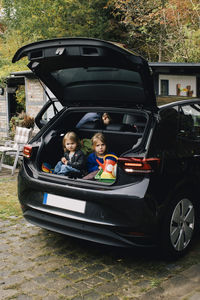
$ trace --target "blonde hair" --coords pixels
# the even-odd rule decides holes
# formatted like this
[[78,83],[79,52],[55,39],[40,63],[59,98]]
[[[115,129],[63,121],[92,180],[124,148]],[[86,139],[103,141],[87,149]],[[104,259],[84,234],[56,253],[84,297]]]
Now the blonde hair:
[[64,137],[63,140],[63,148],[65,153],[67,150],[65,146],[67,140],[69,140],[76,143],[77,144],[77,148],[81,147],[80,146],[80,142],[79,138],[76,133],[71,131],[72,132],[67,132]]
[[100,133],[96,133],[91,139],[93,148],[95,147],[98,141],[99,140],[106,145],[106,139],[104,135],[105,134]]

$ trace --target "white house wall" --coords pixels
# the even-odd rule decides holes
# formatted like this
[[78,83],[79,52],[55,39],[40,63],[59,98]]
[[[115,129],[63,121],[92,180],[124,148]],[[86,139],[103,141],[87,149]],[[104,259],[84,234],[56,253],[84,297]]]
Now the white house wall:
[[[196,92],[197,88],[196,83],[196,76],[169,75],[160,74],[159,77],[159,96],[161,93],[161,80],[168,80],[169,82],[169,94],[170,96],[174,96],[177,95],[177,84],[181,84],[181,88],[186,88],[187,86],[191,86],[191,90],[193,91],[193,97],[196,97]],[[180,96],[187,96],[187,92],[181,91]]]

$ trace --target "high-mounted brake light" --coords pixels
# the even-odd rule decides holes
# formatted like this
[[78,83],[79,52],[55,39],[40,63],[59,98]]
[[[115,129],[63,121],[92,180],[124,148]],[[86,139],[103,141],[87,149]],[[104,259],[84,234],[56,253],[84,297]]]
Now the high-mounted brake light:
[[125,172],[130,173],[151,173],[155,171],[158,167],[160,162],[160,158],[143,158],[125,157],[120,157],[118,160],[119,165],[123,168]]
[[32,154],[32,146],[30,145],[25,145],[23,149],[23,156],[27,158],[30,158]]

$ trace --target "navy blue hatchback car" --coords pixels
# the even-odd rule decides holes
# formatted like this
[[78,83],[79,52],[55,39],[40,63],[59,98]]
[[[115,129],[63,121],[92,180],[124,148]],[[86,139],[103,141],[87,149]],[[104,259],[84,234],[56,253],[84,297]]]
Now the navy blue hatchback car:
[[[19,49],[13,58],[13,63],[27,55],[29,62],[28,66],[55,96],[57,101],[50,100],[36,117],[36,122],[40,130],[24,149],[24,158],[18,179],[18,193],[24,217],[30,222],[47,229],[67,235],[95,242],[119,247],[148,246],[159,246],[165,255],[178,257],[184,253],[189,247],[199,222],[200,166],[200,98],[176,102],[157,108],[152,75],[146,60],[138,55],[110,42],[100,40],[83,38],[63,38],[32,43]],[[54,167],[63,154],[62,139],[67,131],[75,131],[81,139],[89,139],[97,132],[103,133],[106,137],[108,148],[118,156],[115,181],[92,180],[85,180],[80,176],[64,176],[44,172],[42,166],[46,163]],[[107,112],[114,122],[106,125],[90,121],[77,128],[77,124],[87,112],[103,113]],[[47,123],[45,119],[49,107],[53,107],[55,114]],[[63,108],[59,110],[55,109],[58,101]]]

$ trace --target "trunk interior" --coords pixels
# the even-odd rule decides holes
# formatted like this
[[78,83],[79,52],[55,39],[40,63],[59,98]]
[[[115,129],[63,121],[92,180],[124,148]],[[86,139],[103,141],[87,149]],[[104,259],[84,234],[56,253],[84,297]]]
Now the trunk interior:
[[[117,111],[107,111],[107,112],[111,118],[110,124],[104,125],[102,119],[93,121],[89,121],[77,128],[77,124],[88,111],[84,111],[68,109],[61,114],[57,119],[49,128],[43,136],[37,155],[36,166],[40,172],[44,163],[49,164],[53,169],[63,155],[63,150],[62,141],[65,134],[69,131],[74,131],[80,139],[83,148],[84,146],[83,140],[91,139],[93,135],[100,132],[103,133],[106,139],[107,153],[111,152],[120,157],[132,152],[137,152],[141,143],[144,132],[148,122],[148,115],[147,113],[136,110],[121,112]],[[87,153],[88,149],[82,149],[85,155],[86,160],[87,162],[87,157],[91,151]],[[103,114],[103,111],[98,110],[98,113]],[[51,174],[57,177],[60,175]],[[87,174],[87,168],[84,173]]]

